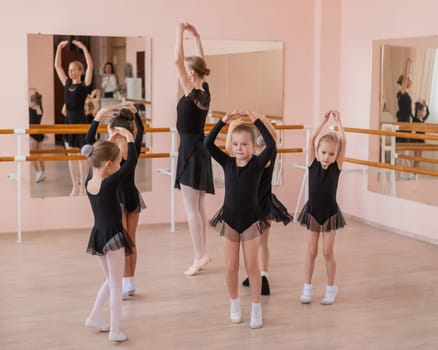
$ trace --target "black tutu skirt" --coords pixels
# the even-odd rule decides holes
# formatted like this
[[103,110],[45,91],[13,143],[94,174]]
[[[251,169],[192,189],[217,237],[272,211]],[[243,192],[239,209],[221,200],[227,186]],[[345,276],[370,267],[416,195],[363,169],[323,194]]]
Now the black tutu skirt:
[[93,227],[90,236],[87,249],[88,254],[104,256],[109,250],[115,250],[125,248],[125,255],[132,255],[135,244],[131,239],[128,234],[124,229],[121,223],[104,228]]
[[347,224],[340,209],[337,205],[337,210],[335,214],[331,216],[321,224],[310,212],[310,206],[309,202],[306,202],[297,220],[302,226],[306,226],[310,231],[317,232],[328,232],[336,230],[342,228]]
[[213,172],[212,169],[211,157],[203,142],[204,136],[202,135],[180,134],[181,141],[178,153],[177,169],[176,172],[175,188],[180,189],[180,184],[185,185],[197,190],[205,191],[207,193],[214,194]]
[[285,225],[289,224],[293,220],[293,216],[289,213],[287,209],[278,199],[272,192],[270,197],[261,204],[262,213],[261,224],[263,229],[263,226],[268,227],[270,226],[270,221],[281,222]]
[[[225,224],[226,224],[222,217],[223,213],[223,207],[221,207],[215,215],[209,221],[209,225],[216,231],[220,233],[220,237],[225,235]],[[260,233],[262,233],[264,228],[262,220],[260,220],[256,222],[257,228]]]
[[119,194],[119,198],[121,207],[123,212],[126,213],[138,213],[142,210],[146,208],[146,205],[142,197],[140,192],[137,190],[136,192],[131,195],[124,192],[125,191],[120,191]]
[[[68,148],[80,148],[86,144],[86,134],[64,134],[64,143],[68,144]],[[67,111],[67,116],[65,120],[65,124],[89,124],[85,115],[82,111],[76,111]]]

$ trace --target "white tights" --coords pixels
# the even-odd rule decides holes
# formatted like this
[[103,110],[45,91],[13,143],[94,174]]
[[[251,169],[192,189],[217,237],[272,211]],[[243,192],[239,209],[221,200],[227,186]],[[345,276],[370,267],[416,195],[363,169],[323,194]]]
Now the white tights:
[[197,190],[185,185],[180,185],[183,198],[184,206],[186,211],[190,233],[191,235],[194,251],[194,259],[199,260],[207,254],[206,236],[207,224],[208,226],[204,203],[205,193],[204,191]]
[[99,256],[99,261],[104,272],[106,279],[98,291],[95,302],[89,317],[94,320],[103,320],[102,314],[105,303],[109,294],[110,304],[110,332],[116,333],[120,333],[120,324],[122,300],[122,280],[124,271],[125,255],[125,248],[114,250],[110,250],[103,256]]

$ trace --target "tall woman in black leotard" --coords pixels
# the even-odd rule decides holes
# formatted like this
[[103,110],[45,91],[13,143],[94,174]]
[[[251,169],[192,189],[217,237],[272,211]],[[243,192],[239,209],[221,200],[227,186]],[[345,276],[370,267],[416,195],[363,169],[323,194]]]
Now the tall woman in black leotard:
[[[84,81],[80,80],[84,70],[82,63],[78,61],[74,61],[69,64],[67,76],[62,66],[62,49],[70,42],[62,41],[57,48],[55,58],[55,69],[58,77],[64,87],[64,94],[66,109],[66,115],[65,124],[87,124],[87,118],[84,111],[84,107],[88,92],[88,88],[92,83],[93,62],[86,46],[81,41],[73,40],[72,43],[82,50],[85,56],[87,66]],[[85,195],[85,189],[84,185],[88,170],[88,162],[79,160],[72,160],[68,162],[73,187],[70,195],[72,196],[80,194]],[[85,134],[66,134],[64,140],[65,148],[81,148],[85,143]]]
[[238,125],[231,134],[232,148],[231,156],[221,150],[213,143],[219,133],[234,113],[228,113],[218,122],[205,139],[205,143],[212,156],[224,169],[225,185],[225,195],[221,217],[223,226],[221,234],[225,237],[224,242],[224,249],[226,272],[226,278],[230,299],[230,318],[233,323],[238,323],[242,321],[240,302],[238,295],[238,278],[240,242],[242,242],[245,265],[250,281],[252,301],[250,328],[262,328],[262,312],[260,300],[261,279],[258,263],[258,254],[260,239],[260,228],[258,223],[262,218],[258,197],[258,190],[262,173],[275,151],[275,141],[263,123],[254,113],[245,113],[259,130],[266,143],[266,147],[259,156],[254,156],[255,140],[255,133],[252,125]]
[[[413,117],[412,108],[412,100],[409,94],[408,90],[412,84],[412,80],[410,72],[412,63],[412,59],[408,58],[405,63],[402,76],[401,74],[396,83],[400,85],[400,89],[397,93],[397,102],[398,106],[397,119],[398,122],[410,122]],[[397,138],[397,142],[410,142],[410,139],[402,138]]]
[[[177,27],[175,53],[175,61],[179,82],[184,92],[177,106],[177,127],[180,137],[180,144],[178,152],[178,158],[175,187],[181,189],[184,205],[186,212],[194,250],[194,262],[184,273],[188,275],[196,275],[211,259],[208,254],[206,241],[207,221],[204,204],[205,193],[214,194],[214,190],[211,161],[210,156],[203,143],[204,137],[204,126],[210,103],[210,94],[208,84],[202,79],[211,72],[203,59],[204,55],[199,35],[195,27],[187,23],[180,23]],[[184,58],[183,35],[185,31],[191,32],[195,38],[198,56]]]
[[[100,120],[109,113],[114,112],[116,113],[108,124],[108,131],[111,138],[119,147],[122,153],[122,164],[126,161],[128,145],[125,137],[111,136],[118,127],[122,127],[126,129],[134,135],[134,120],[136,125],[135,140],[135,146],[137,154],[137,158],[141,154],[141,150],[144,133],[144,125],[134,105],[130,103],[124,103],[116,107],[109,106],[102,109],[97,113],[89,129],[86,139],[87,143],[92,144],[94,143],[97,130]],[[141,209],[145,207],[141,197],[140,193],[135,184],[135,166],[126,176],[122,181],[118,190],[120,204],[122,208],[122,217],[124,227],[129,235],[131,240],[135,243],[136,239],[136,233]],[[125,263],[125,271],[123,281],[123,297],[124,299],[135,294],[135,289],[134,280],[137,258],[137,251],[134,247],[133,254],[126,256]]]
[[[86,321],[85,326],[95,328],[105,332],[109,331],[109,341],[124,341],[128,339],[120,330],[120,325],[122,294],[122,279],[125,259],[125,255],[131,254],[134,245],[123,227],[121,209],[118,196],[118,188],[123,180],[135,167],[137,157],[135,149],[133,135],[127,130],[123,128],[117,128],[113,136],[114,138],[116,133],[127,139],[128,145],[127,159],[121,167],[122,156],[119,148],[115,143],[107,141],[98,141],[93,146],[87,145],[82,148],[82,154],[87,156],[92,166],[92,171],[86,180],[86,189],[94,217],[94,224],[90,235],[87,252],[94,255],[98,255],[100,264],[106,278],[98,292],[92,309]],[[102,313],[109,294],[110,320],[109,326],[103,319]]]

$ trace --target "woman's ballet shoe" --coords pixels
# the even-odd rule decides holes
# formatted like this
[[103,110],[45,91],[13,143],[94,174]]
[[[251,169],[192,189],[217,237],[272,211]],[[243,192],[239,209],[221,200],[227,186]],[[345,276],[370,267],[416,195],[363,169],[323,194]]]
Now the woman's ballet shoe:
[[121,332],[117,333],[113,332],[110,332],[108,338],[110,341],[117,342],[122,342],[127,340],[128,339],[126,335]]
[[102,332],[109,332],[110,328],[109,324],[102,320],[96,320],[89,318],[87,318],[85,322],[85,326],[88,328],[95,328]]
[[208,265],[209,261],[210,263],[212,259],[208,254],[206,255],[205,255],[200,259],[198,265],[200,266],[200,270],[201,269],[207,265]]
[[191,276],[195,275],[200,271],[202,266],[199,263],[200,260],[199,260],[189,267],[184,273],[186,275]]

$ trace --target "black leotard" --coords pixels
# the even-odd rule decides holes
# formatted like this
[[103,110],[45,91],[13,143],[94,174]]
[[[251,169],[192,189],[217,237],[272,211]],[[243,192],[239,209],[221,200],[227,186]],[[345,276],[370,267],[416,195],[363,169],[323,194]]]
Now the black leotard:
[[[134,144],[131,142],[128,143],[128,155],[127,159],[118,171],[102,180],[100,189],[97,194],[92,194],[87,191],[88,196],[94,215],[94,225],[91,232],[88,245],[87,252],[96,255],[105,255],[108,250],[115,250],[125,246],[126,255],[132,254],[133,244],[123,227],[122,220],[122,214],[118,196],[118,188],[125,176],[135,168],[137,157]],[[91,173],[86,180],[86,188],[92,176]]]
[[175,188],[180,188],[181,184],[209,193],[214,194],[213,174],[212,171],[211,158],[204,144],[204,127],[210,103],[210,93],[208,84],[204,82],[202,86],[205,91],[198,89],[193,89],[188,96],[182,96],[177,105],[177,129],[180,136],[180,143],[178,151],[178,157],[175,184]]
[[[135,182],[135,165],[128,173],[121,182],[118,190],[120,203],[125,211],[128,213],[139,211],[141,210],[142,204],[140,196],[140,193],[136,187]],[[138,113],[135,113],[135,121],[137,130],[135,138],[135,147],[137,156],[136,163],[138,158],[141,153],[141,149],[144,132],[144,125]],[[99,122],[93,120],[86,136],[86,143],[91,144],[95,143],[96,134]],[[123,159],[120,165],[123,165],[125,161]]]
[[345,221],[339,208],[336,200],[336,196],[339,176],[341,171],[336,161],[329,165],[327,169],[322,168],[321,163],[315,158],[309,168],[309,199],[306,203],[298,219],[302,225],[306,226],[313,231],[319,232],[322,231],[327,232],[345,226]]
[[[37,114],[37,111],[34,109],[30,107],[29,108],[29,124],[41,124],[42,114]],[[44,134],[31,134],[30,136],[38,142],[40,142],[44,140]]]
[[[65,124],[88,124],[87,117],[85,116],[84,107],[85,102],[88,93],[88,89],[86,85],[82,82],[78,84],[73,84],[72,79],[67,79],[64,88],[64,96],[67,114],[65,120]],[[64,139],[66,143],[68,143],[69,147],[82,147],[86,143],[85,138],[85,134],[65,134]]]
[[258,118],[253,124],[258,128],[266,143],[266,147],[259,156],[253,156],[244,167],[238,167],[236,164],[236,159],[229,156],[218,148],[214,143],[215,139],[225,123],[220,120],[210,132],[205,139],[205,144],[211,155],[224,169],[225,183],[225,194],[222,217],[223,221],[236,231],[242,233],[253,224],[260,220],[262,215],[258,203],[258,190],[261,176],[264,168],[270,159],[275,148],[275,141],[263,123]]

